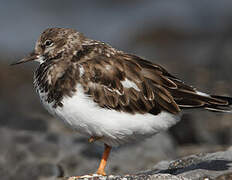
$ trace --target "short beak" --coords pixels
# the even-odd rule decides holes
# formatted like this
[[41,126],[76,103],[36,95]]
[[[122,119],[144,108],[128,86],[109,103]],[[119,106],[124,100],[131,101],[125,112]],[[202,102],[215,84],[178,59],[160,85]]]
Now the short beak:
[[31,54],[22,59],[18,61],[11,64],[11,65],[15,65],[27,62],[35,60],[39,58],[39,55],[37,54],[34,53],[36,52],[31,52],[33,53],[29,53]]

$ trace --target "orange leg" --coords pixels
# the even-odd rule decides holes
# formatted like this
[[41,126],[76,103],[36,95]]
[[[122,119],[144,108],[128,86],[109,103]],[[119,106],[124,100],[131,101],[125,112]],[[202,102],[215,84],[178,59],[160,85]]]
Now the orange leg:
[[99,167],[97,171],[97,174],[104,176],[106,176],[106,174],[104,170],[107,162],[107,160],[109,156],[110,152],[112,148],[113,147],[111,147],[106,144],[103,145],[105,146],[104,149],[105,147],[104,151],[101,161]]

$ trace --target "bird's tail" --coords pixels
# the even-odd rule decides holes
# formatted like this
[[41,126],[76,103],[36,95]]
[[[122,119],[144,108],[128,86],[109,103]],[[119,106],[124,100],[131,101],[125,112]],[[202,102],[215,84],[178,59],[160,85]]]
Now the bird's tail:
[[221,112],[232,112],[232,97],[221,96],[215,95],[210,95],[211,98],[214,99],[222,101],[222,103],[212,103],[205,105],[205,109],[212,111]]
[[203,108],[210,111],[221,112],[232,112],[232,97],[221,96],[215,95],[210,95],[196,91],[195,92],[185,91],[179,92],[181,91],[178,92],[179,96],[178,98],[177,96],[174,98],[176,102],[181,109],[182,109]]
[[202,108],[210,111],[221,112],[232,112],[232,97],[213,95],[212,95],[205,93],[199,91],[195,88],[186,84],[180,80],[170,75],[169,76],[169,80],[176,84],[177,88],[170,88],[169,90],[174,99],[176,103],[181,109],[185,109]]

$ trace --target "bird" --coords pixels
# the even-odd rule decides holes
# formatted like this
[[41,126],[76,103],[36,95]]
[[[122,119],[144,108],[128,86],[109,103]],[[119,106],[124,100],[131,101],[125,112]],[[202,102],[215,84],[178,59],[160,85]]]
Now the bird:
[[106,176],[105,167],[112,147],[143,140],[169,128],[180,121],[182,113],[187,109],[203,109],[216,112],[231,112],[232,97],[221,96],[204,93],[189,85],[170,73],[160,65],[149,61],[141,57],[118,50],[103,42],[91,39],[74,29],[54,27],[44,30],[36,42],[34,50],[26,57],[12,64],[15,65],[31,61],[36,61],[40,63],[34,74],[34,86],[38,94],[43,105],[47,111],[62,121],[76,132],[86,136],[89,142],[93,142],[98,141],[104,143],[104,151],[98,168],[95,174]]

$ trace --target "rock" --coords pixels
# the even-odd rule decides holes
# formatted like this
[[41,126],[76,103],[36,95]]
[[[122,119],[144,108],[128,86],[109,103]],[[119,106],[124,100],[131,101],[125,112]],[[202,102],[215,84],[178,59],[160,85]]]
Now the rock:
[[[154,169],[153,173],[169,173],[173,175],[180,175],[187,178],[192,179],[197,179],[207,177],[210,179],[214,179],[219,176],[232,172],[232,166],[230,165],[232,161],[232,148],[231,148],[226,151],[217,152],[213,153],[205,153],[194,155],[189,156],[173,161],[163,161],[157,164],[153,167]],[[150,173],[149,170],[148,173]]]
[[[46,132],[18,131],[12,129],[0,128],[0,134],[2,138],[2,144],[0,147],[0,177],[5,180],[15,177],[19,179],[26,179],[33,178],[33,180],[52,180],[59,177],[67,177],[92,173],[97,168],[103,147],[96,144],[87,144],[84,138],[72,134],[52,132]],[[138,144],[126,146],[113,150],[112,155],[109,160],[106,172],[110,174],[114,174],[117,176],[108,176],[112,179],[170,179],[197,179],[206,177],[210,178],[225,177],[231,176],[232,170],[230,163],[232,160],[232,148],[227,150],[214,153],[203,153],[189,156],[179,159],[171,161],[170,160],[162,161],[157,164],[156,163],[163,159],[172,159],[178,156],[179,151],[174,142],[168,133],[162,133]],[[184,149],[184,152],[189,151],[189,153],[200,152],[206,152],[211,149],[220,150],[220,146],[205,146],[204,149],[200,144],[197,151],[197,144],[188,150]],[[129,174],[133,175],[123,176],[119,174]],[[146,171],[138,172],[146,169],[151,169]],[[106,177],[98,177],[99,180]],[[149,168],[156,164],[152,169]],[[182,153],[183,156],[187,154]]]
[[224,174],[220,176],[217,177],[216,180],[231,180],[232,178],[232,173],[227,173],[229,174]]
[[73,177],[61,178],[63,180],[72,180],[83,179],[87,180],[89,179],[104,180],[108,179],[113,180],[127,180],[146,179],[155,180],[178,179],[189,180],[187,179],[196,180],[201,179],[207,180],[214,179],[221,180],[228,179],[232,179],[232,164],[231,166],[232,158],[232,147],[226,151],[217,152],[213,153],[203,153],[189,156],[179,159],[172,161],[162,161],[157,164],[150,170],[134,174],[134,175],[117,176],[111,175],[105,177],[94,175],[88,175],[82,176],[78,178]]
[[177,176],[168,174],[156,174],[152,175],[135,175],[117,176],[111,175],[104,177],[105,176],[91,175],[87,175],[83,176],[76,178],[78,177],[73,177],[58,179],[56,180],[91,180],[89,179],[94,180],[92,179],[97,180],[149,180],[166,180],[170,179],[175,180],[188,180],[188,179],[181,176]]

